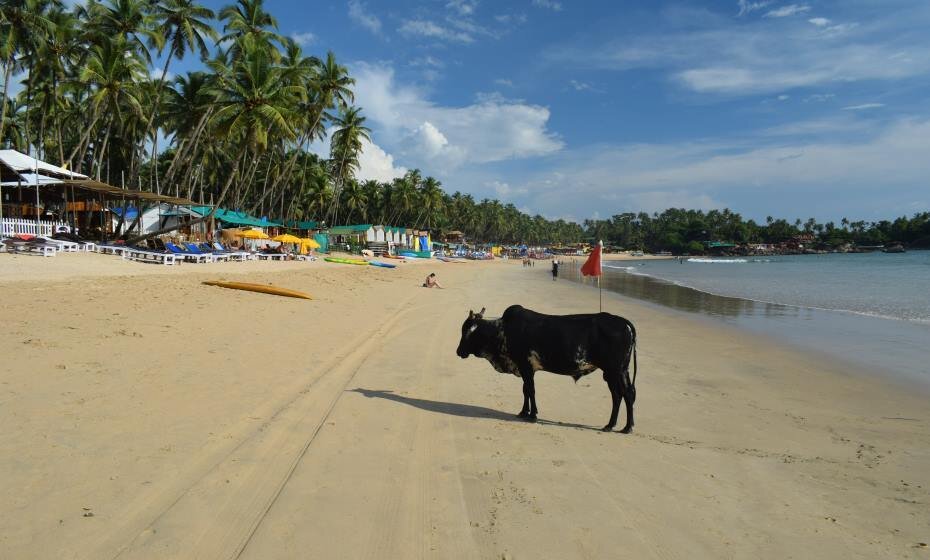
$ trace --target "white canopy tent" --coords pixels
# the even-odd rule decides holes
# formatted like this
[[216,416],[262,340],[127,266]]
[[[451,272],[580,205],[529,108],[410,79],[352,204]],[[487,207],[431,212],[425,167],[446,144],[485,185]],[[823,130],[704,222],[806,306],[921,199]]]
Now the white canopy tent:
[[40,206],[39,195],[39,186],[43,185],[60,183],[64,180],[79,180],[88,179],[87,176],[37,159],[14,150],[4,149],[0,151],[0,205],[0,220],[3,220],[3,205],[2,186],[36,186],[36,221],[40,221],[39,210]]

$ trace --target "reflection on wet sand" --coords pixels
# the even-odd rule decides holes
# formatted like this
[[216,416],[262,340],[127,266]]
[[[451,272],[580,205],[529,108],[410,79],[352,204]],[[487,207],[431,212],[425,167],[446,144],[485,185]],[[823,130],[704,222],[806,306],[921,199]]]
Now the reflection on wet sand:
[[[605,268],[601,281],[603,289],[615,292],[627,296],[648,301],[683,311],[706,314],[724,318],[764,316],[769,317],[787,317],[806,318],[810,315],[811,309],[715,295],[648,276]],[[580,265],[577,261],[568,261],[564,267],[564,278],[586,284],[594,285],[595,279],[581,276]]]

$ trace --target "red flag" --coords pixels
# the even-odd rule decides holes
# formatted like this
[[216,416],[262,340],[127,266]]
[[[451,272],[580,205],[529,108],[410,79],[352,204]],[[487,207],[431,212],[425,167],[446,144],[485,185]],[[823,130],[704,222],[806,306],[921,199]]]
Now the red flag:
[[599,243],[591,253],[581,269],[581,273],[586,276],[600,276],[602,273],[601,259],[602,243]]

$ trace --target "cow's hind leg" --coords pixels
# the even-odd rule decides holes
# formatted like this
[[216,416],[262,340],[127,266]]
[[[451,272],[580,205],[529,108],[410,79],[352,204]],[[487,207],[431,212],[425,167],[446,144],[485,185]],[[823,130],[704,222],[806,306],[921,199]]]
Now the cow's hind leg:
[[611,371],[603,371],[603,377],[610,391],[612,400],[612,405],[610,418],[608,424],[601,430],[606,431],[610,431],[616,426],[622,395],[620,378],[617,372]]
[[621,383],[620,388],[623,398],[625,401],[627,418],[625,426],[621,431],[623,433],[631,433],[634,425],[633,407],[636,397],[635,387],[631,382],[628,370],[622,372],[620,379]]

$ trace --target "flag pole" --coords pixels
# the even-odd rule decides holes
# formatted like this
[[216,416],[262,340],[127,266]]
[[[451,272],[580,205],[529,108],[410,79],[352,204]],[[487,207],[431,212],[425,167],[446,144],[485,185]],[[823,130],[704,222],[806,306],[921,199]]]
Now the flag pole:
[[604,241],[600,240],[598,246],[599,251],[598,268],[598,272],[597,279],[599,294],[599,312],[603,312],[602,293],[602,288],[600,280],[603,273],[603,268],[602,264],[603,260],[603,242]]

